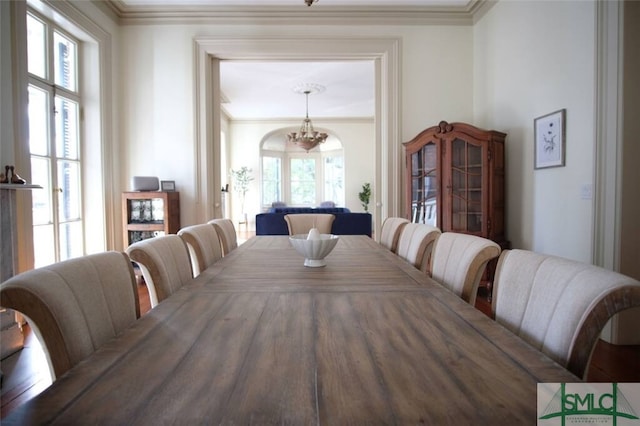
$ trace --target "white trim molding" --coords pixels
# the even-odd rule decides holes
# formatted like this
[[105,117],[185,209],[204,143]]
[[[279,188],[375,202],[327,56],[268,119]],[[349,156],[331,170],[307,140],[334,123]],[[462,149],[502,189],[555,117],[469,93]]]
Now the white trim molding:
[[619,2],[596,2],[596,81],[595,124],[596,139],[594,161],[595,178],[593,247],[592,260],[594,264],[613,270],[619,270],[619,262],[621,167],[622,144],[621,137],[621,76],[622,44],[621,7]]
[[[595,129],[596,137],[594,161],[595,181],[594,214],[592,252],[592,260],[594,264],[616,271],[620,271],[621,229],[622,153],[623,149],[622,112],[623,32],[623,5],[619,2],[598,1],[596,5],[596,94]],[[620,332],[626,328],[621,322],[621,317],[619,313],[612,318],[603,329],[602,338],[606,341],[616,344],[638,344],[625,341]],[[638,321],[631,316],[627,320]]]
[[287,5],[253,5],[249,4],[227,5],[217,5],[213,3],[187,4],[177,2],[158,2],[154,4],[128,4],[120,0],[112,0],[108,2],[97,2],[106,14],[117,17],[121,25],[160,24],[191,24],[200,23],[250,25],[282,25],[289,24],[293,21],[302,25],[471,25],[483,16],[486,11],[495,4],[497,0],[469,0],[463,3],[416,5],[332,5],[320,4],[311,9],[307,8],[301,0],[299,4]]
[[[112,69],[112,35],[70,2],[43,0],[32,4],[41,12],[44,12],[52,19],[83,41],[82,51],[85,59],[81,65],[81,72],[85,81],[83,96],[93,101],[85,103],[82,124],[85,163],[89,159],[94,164],[100,164],[100,168],[83,170],[83,181],[90,181],[90,185],[83,185],[85,236],[85,254],[107,250],[113,250],[122,247],[120,203],[119,144],[114,143]],[[91,146],[86,145],[89,140],[95,141]],[[101,188],[98,193],[94,188]],[[88,213],[87,206],[91,209]]]
[[[196,181],[200,186],[196,188],[197,220],[220,216],[215,207],[221,205],[219,174],[210,174],[219,168],[214,159],[219,158],[220,148],[219,130],[221,117],[220,102],[214,99],[219,95],[217,76],[217,60],[305,60],[309,61],[336,60],[372,60],[376,62],[376,106],[375,163],[376,175],[374,201],[378,207],[374,212],[374,229],[380,229],[380,218],[397,211],[401,194],[398,156],[402,148],[399,135],[400,75],[400,40],[396,38],[316,38],[195,38],[195,90],[196,159]],[[314,45],[313,51],[309,52],[308,45]]]

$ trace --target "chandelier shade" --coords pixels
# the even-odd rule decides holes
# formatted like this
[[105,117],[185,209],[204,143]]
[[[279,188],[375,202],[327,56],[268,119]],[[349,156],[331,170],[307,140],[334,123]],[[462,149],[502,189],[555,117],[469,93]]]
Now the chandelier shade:
[[327,133],[315,131],[308,113],[308,98],[311,91],[306,89],[303,93],[306,95],[306,115],[298,132],[292,132],[287,135],[288,141],[302,148],[308,152],[320,144],[325,142],[328,136]]

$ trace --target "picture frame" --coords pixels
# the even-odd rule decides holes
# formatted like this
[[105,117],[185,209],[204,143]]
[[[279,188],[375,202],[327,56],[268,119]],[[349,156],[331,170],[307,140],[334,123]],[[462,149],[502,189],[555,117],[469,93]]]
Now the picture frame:
[[170,192],[176,191],[175,190],[175,181],[164,180],[162,181],[161,182],[161,191]]
[[565,165],[566,115],[566,109],[561,109],[534,119],[534,169],[541,169],[555,167],[561,167]]

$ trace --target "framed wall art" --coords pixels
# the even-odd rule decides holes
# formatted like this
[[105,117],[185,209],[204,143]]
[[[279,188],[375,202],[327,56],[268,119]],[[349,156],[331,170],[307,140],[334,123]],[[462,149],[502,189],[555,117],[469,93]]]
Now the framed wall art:
[[175,181],[163,181],[165,180],[161,181],[161,191],[163,191],[170,192],[175,191]]
[[553,167],[560,167],[565,165],[565,130],[566,110],[562,109],[534,119],[534,168],[539,169]]

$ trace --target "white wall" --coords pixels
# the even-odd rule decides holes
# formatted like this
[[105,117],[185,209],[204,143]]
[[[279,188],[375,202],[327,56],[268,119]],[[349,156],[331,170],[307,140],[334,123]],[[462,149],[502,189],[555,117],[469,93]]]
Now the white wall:
[[[118,115],[122,190],[126,190],[131,176],[148,174],[175,181],[181,193],[182,225],[196,222],[192,208],[196,193],[194,59],[194,37],[236,38],[241,37],[270,37],[287,38],[332,36],[345,38],[396,37],[401,39],[400,68],[401,81],[399,139],[394,141],[399,161],[403,162],[401,143],[414,137],[418,132],[443,120],[468,122],[507,133],[507,236],[515,246],[589,261],[591,252],[592,201],[580,199],[580,187],[593,181],[594,6],[592,2],[502,2],[495,4],[475,26],[306,26],[171,24],[126,25],[120,28],[120,85]],[[533,118],[561,108],[567,108],[567,165],[562,168],[533,171]],[[348,194],[354,193],[372,173],[373,146],[358,146],[358,154],[349,165]],[[229,139],[234,141],[228,158],[230,168],[241,164],[247,151],[237,149],[239,127],[230,123]],[[258,151],[256,142],[253,169],[258,170]],[[402,207],[401,194],[397,200],[381,200]],[[257,127],[254,140],[259,140]]]
[[122,57],[121,64],[122,86],[122,100],[120,112],[121,124],[121,142],[124,146],[122,162],[123,183],[128,186],[132,175],[155,176],[162,180],[175,180],[176,190],[181,192],[181,216],[189,221],[189,199],[194,197],[194,124],[193,62],[192,35],[187,32],[153,25],[145,27],[143,32],[131,27],[122,27]]
[[[594,181],[594,154],[595,30],[595,4],[590,1],[568,2],[500,1],[474,27],[474,103],[475,123],[481,127],[490,127],[507,133],[507,236],[514,248],[521,248],[591,262],[593,200],[581,198],[581,187]],[[563,108],[567,109],[566,136],[566,167],[533,170],[533,122],[535,118]]]
[[[280,26],[202,25],[135,25],[122,27],[122,48],[121,76],[122,80],[121,139],[124,149],[121,158],[123,182],[127,182],[134,175],[155,175],[165,179],[175,180],[177,189],[181,192],[181,221],[183,226],[195,223],[196,216],[192,208],[196,192],[194,147],[196,143],[194,132],[194,37],[211,37],[226,38],[249,37],[307,38],[329,34],[333,37],[355,38],[372,37],[400,37],[402,41],[400,70],[402,79],[400,139],[392,142],[400,154],[402,142],[410,139],[421,130],[438,123],[442,118],[451,121],[469,121],[472,117],[472,31],[470,27],[458,26],[399,27],[393,26]],[[349,170],[347,192],[354,192],[370,176],[373,163],[364,164],[364,159],[374,147],[359,147],[365,156],[353,161],[354,169]],[[243,163],[230,152],[230,168]],[[402,203],[399,199],[387,201],[398,205]],[[255,157],[256,171],[258,154],[256,145]]]

